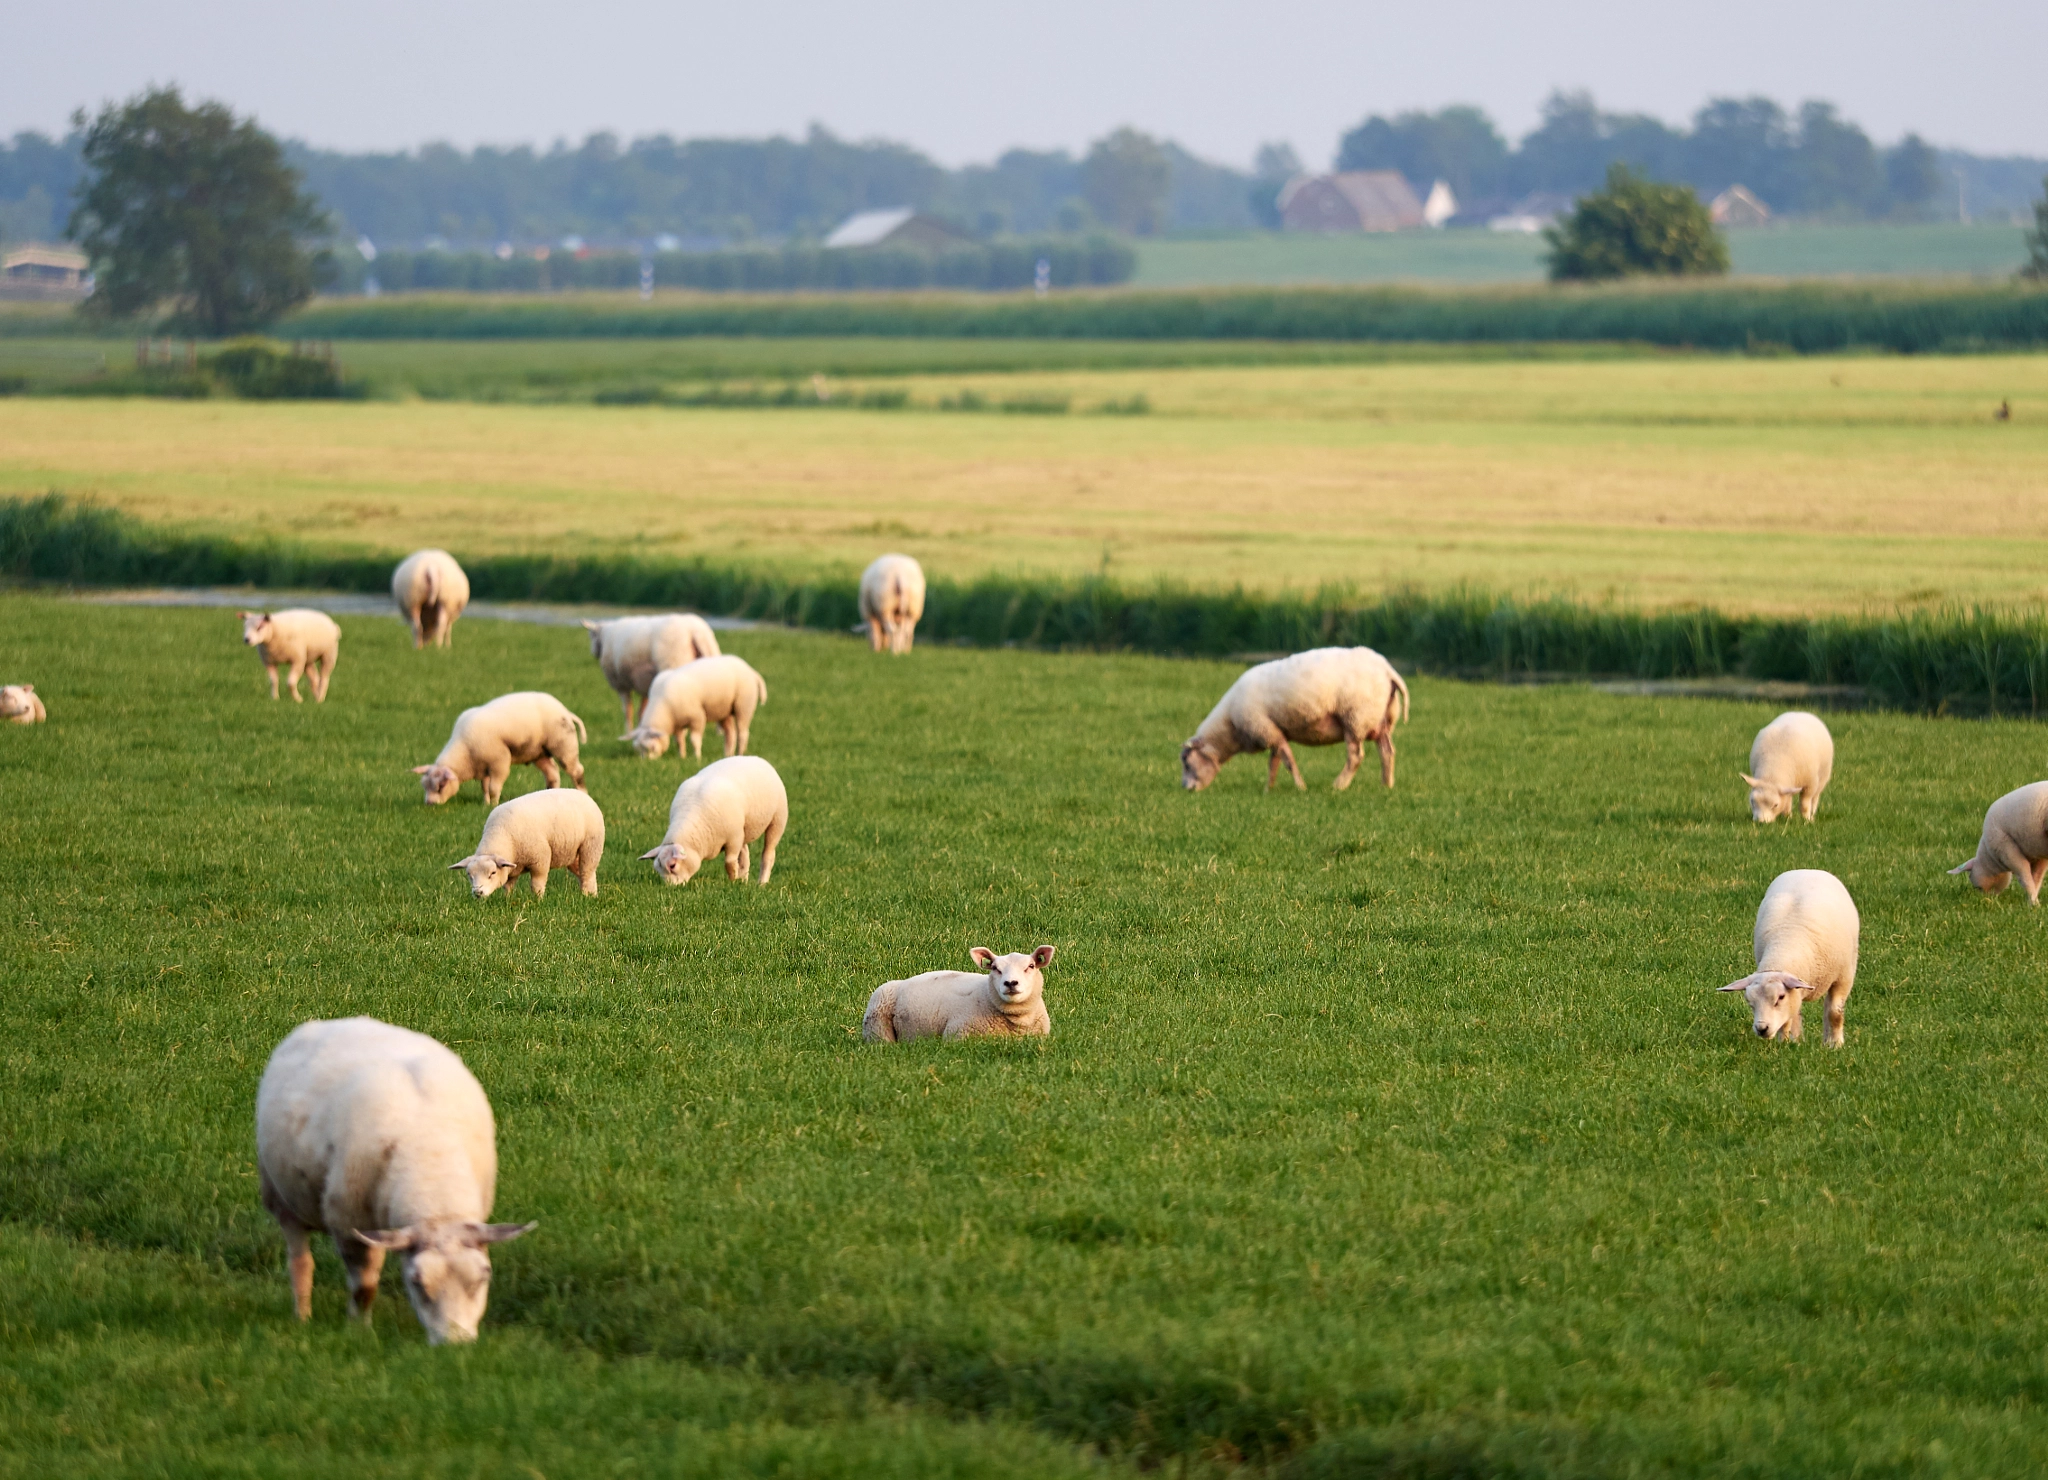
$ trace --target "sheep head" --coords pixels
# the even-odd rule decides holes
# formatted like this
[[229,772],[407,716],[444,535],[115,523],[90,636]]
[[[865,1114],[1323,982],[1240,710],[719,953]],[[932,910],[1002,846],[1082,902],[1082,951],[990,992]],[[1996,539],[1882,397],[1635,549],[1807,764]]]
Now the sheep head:
[[401,1254],[407,1296],[431,1344],[474,1342],[487,1304],[491,1269],[488,1245],[512,1240],[532,1230],[537,1224],[488,1224],[466,1221],[436,1221],[391,1230],[354,1230],[354,1237],[366,1245]]
[[1023,1009],[1042,996],[1043,986],[1042,968],[1055,956],[1055,946],[1043,945],[1030,953],[1017,953],[999,957],[987,948],[978,946],[970,949],[970,955],[974,962],[988,972],[992,999],[1003,1009]]
[[1180,757],[1183,771],[1182,784],[1186,791],[1201,791],[1214,780],[1222,762],[1198,739],[1190,739],[1181,748]]
[[640,856],[643,860],[652,862],[656,874],[666,885],[679,886],[687,883],[698,870],[702,862],[701,856],[675,844],[665,843]]
[[493,855],[478,853],[453,864],[448,868],[466,872],[470,880],[473,896],[479,899],[487,897],[500,888],[508,887],[515,876],[517,865],[512,861]]
[[265,644],[273,637],[274,630],[271,616],[267,612],[237,612],[243,623],[243,640],[246,646],[257,647]]
[[664,755],[670,743],[670,735],[643,724],[621,735],[621,740],[628,742],[642,758],[657,759]]
[[1750,788],[1750,808],[1753,820],[1759,823],[1768,823],[1789,814],[1802,789],[1798,787],[1784,787],[1740,772],[1741,778]]
[[437,763],[413,767],[413,773],[421,778],[424,803],[428,805],[440,805],[452,800],[459,791],[460,779],[449,767]]
[[2003,892],[2008,886],[2012,877],[2011,871],[1984,861],[1981,852],[1962,864],[1947,871],[1950,875],[1967,874],[1972,884],[1985,894],[1996,894]]
[[1757,1036],[1768,1040],[1785,1036],[1797,1026],[1804,1001],[1817,990],[1796,976],[1781,971],[1761,971],[1718,988],[1721,992],[1741,991],[1753,1011],[1753,1031]]

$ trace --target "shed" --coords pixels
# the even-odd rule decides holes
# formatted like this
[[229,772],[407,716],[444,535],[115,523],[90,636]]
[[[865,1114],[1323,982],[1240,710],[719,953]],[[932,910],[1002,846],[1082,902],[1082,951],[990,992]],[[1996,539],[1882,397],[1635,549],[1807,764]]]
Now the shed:
[[89,260],[84,254],[68,248],[29,244],[0,257],[0,298],[16,299],[71,300],[82,298],[90,291]]
[[858,211],[847,218],[827,236],[823,244],[827,249],[840,249],[887,246],[931,250],[970,244],[973,239],[938,218],[921,213],[910,207]]
[[1735,183],[1720,193],[1709,203],[1710,218],[1717,224],[1728,226],[1760,226],[1768,223],[1772,213],[1766,205],[1743,185]]
[[1393,231],[1425,225],[1424,207],[1407,180],[1397,171],[1353,171],[1320,176],[1302,176],[1288,182],[1276,200],[1283,228],[1290,231],[1353,232]]

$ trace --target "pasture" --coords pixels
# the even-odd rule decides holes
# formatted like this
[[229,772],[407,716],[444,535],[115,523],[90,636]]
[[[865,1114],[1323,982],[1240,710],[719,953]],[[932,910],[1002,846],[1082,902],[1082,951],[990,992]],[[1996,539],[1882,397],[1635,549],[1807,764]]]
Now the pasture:
[[[2021,1474],[2048,1464],[2040,1170],[2048,1132],[2037,1067],[2048,1044],[2040,914],[1942,876],[1971,850],[1986,801],[2041,774],[2037,726],[1834,714],[1838,767],[1815,826],[1753,827],[1735,774],[1768,707],[1417,680],[1396,790],[1327,791],[1337,755],[1304,750],[1311,791],[1267,793],[1255,758],[1193,797],[1177,789],[1175,750],[1237,670],[1233,664],[939,648],[878,660],[851,639],[758,630],[726,637],[769,681],[753,747],[783,771],[793,811],[772,887],[658,886],[644,864],[683,766],[639,761],[610,738],[616,708],[577,631],[465,620],[450,653],[415,654],[397,620],[349,618],[329,703],[274,704],[229,612],[126,609],[7,594],[0,681],[36,680],[51,722],[0,733],[0,915],[9,944],[0,1013],[1,1472],[24,1474],[1077,1475],[1164,1464],[1198,1475],[1244,1458],[1292,1475]],[[296,1021],[365,1011],[435,1033],[468,1059],[498,1110],[501,1216],[542,1222],[502,1253],[480,1345],[428,1350],[392,1276],[372,1330],[344,1326],[338,1266],[323,1247],[312,1324],[292,1323],[278,1234],[257,1203],[249,1117],[263,1058]],[[601,892],[473,901],[446,865],[471,850],[483,817],[476,795],[426,810],[413,777],[462,705],[528,685],[554,691],[592,723],[588,786],[610,821]],[[1863,965],[1840,1050],[1760,1044],[1719,984],[1745,973],[1755,901],[1780,870],[1835,870],[1863,909]],[[887,975],[1051,941],[1049,1042],[868,1047],[853,1036],[867,992]]]
[[[887,387],[910,400],[906,410],[720,409],[402,401],[300,405],[24,397],[0,399],[0,497],[63,492],[183,527],[391,551],[436,542],[466,553],[621,551],[802,572],[854,570],[891,545],[946,573],[1109,574],[1253,589],[1475,585],[1660,607],[1706,602],[1734,612],[1827,612],[1947,601],[2028,602],[2048,594],[2048,356],[1757,358],[1671,354],[1552,359],[1393,354],[1330,364],[1087,366],[1076,346],[1031,346],[1020,369],[937,371],[925,348],[887,343],[901,373],[830,374],[840,399]],[[591,376],[605,346],[519,343],[414,346],[344,345],[350,364],[400,366],[411,356],[454,379],[499,373],[507,384],[558,359],[565,374]],[[832,342],[754,345],[763,384],[833,358]],[[628,380],[667,384],[645,347],[614,346]],[[1001,415],[1003,401],[1072,406],[1067,415]],[[1074,351],[1066,368],[1029,368],[1040,348]],[[937,409],[972,394],[991,409],[973,414]],[[1142,397],[1148,415],[1088,414]]]

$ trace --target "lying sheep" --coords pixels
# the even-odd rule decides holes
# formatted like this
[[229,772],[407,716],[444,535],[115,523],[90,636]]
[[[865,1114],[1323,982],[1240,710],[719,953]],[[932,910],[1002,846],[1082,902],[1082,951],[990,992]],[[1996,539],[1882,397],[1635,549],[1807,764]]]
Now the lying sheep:
[[858,593],[859,613],[868,626],[872,651],[906,655],[912,650],[915,628],[923,613],[926,588],[924,575],[917,561],[905,554],[884,554],[869,565],[861,577]]
[[1055,955],[1055,947],[1045,944],[1029,954],[1019,953],[998,957],[985,947],[972,947],[970,957],[984,969],[980,972],[940,970],[882,984],[869,998],[861,1034],[867,1042],[899,1042],[934,1036],[950,1039],[991,1035],[1049,1036],[1050,1020],[1043,998],[1042,970]]
[[1374,740],[1379,751],[1384,786],[1393,787],[1395,766],[1394,725],[1409,714],[1409,688],[1384,657],[1368,647],[1316,649],[1252,667],[1235,682],[1181,750],[1184,788],[1197,792],[1211,783],[1223,763],[1240,752],[1270,751],[1267,790],[1274,786],[1283,759],[1299,788],[1306,788],[1289,742],[1318,745],[1346,743],[1346,762],[1333,787],[1340,792],[1349,786],[1362,761],[1364,742]]
[[1750,788],[1750,808],[1754,821],[1767,824],[1789,813],[1796,794],[1804,821],[1813,822],[1821,794],[1830,781],[1835,747],[1826,725],[1812,713],[1793,711],[1781,714],[1756,734],[1750,756],[1749,771],[1740,774]]
[[640,725],[619,737],[631,743],[642,757],[654,759],[665,754],[672,736],[680,732],[686,737],[679,745],[679,757],[689,752],[700,759],[706,726],[715,723],[723,735],[725,756],[745,754],[754,712],[768,697],[764,678],[744,660],[732,654],[700,659],[657,674],[642,709]]
[[239,612],[244,625],[244,644],[257,649],[267,669],[272,700],[279,698],[279,665],[288,667],[288,687],[295,702],[303,702],[298,686],[302,674],[310,667],[315,702],[324,702],[338,656],[339,626],[324,613],[308,609],[291,609],[271,614],[259,612]]
[[667,832],[659,845],[641,856],[667,885],[687,884],[705,861],[723,852],[728,878],[744,883],[750,871],[749,844],[758,837],[763,840],[760,885],[767,886],[773,873],[777,845],[788,823],[788,793],[773,766],[758,757],[736,756],[712,763],[680,785],[672,802]]
[[2037,782],[2018,788],[1995,801],[1987,810],[1976,852],[1971,859],[1947,872],[1953,875],[1967,872],[1973,885],[1987,894],[2003,893],[2017,873],[2031,905],[2038,905],[2044,878],[2048,873],[2048,782]]
[[452,627],[470,600],[468,576],[452,556],[440,549],[423,549],[407,557],[394,570],[391,586],[394,601],[410,623],[416,650],[428,645],[452,646]]
[[1801,1040],[1803,1004],[1823,993],[1827,995],[1825,1043],[1838,1047],[1843,1043],[1845,1005],[1854,984],[1859,951],[1860,918],[1846,887],[1830,872],[1803,868],[1782,873],[1770,884],[1759,907],[1752,940],[1757,971],[1717,990],[1743,992],[1752,1010],[1754,1031],[1759,1037]]
[[28,725],[44,722],[47,718],[45,706],[36,693],[33,684],[0,686],[0,718],[15,724]]
[[561,786],[558,761],[581,791],[585,776],[579,760],[579,739],[588,739],[583,721],[551,694],[522,690],[461,712],[435,763],[411,768],[421,779],[425,804],[438,805],[453,799],[464,781],[480,780],[486,806],[496,806],[513,764],[532,764],[541,772],[550,790]]
[[706,620],[691,613],[583,622],[590,635],[591,650],[609,685],[621,698],[626,729],[635,727],[634,698],[644,701],[657,674],[667,669],[677,668],[701,658],[719,656],[721,647]]
[[431,1343],[474,1341],[485,1310],[491,1274],[488,1246],[519,1237],[537,1225],[487,1223],[496,1187],[495,1127],[488,1099],[459,1057],[431,1037],[366,1017],[304,1022],[283,1040],[268,1060],[256,1097],[256,1141],[262,1203],[278,1221],[286,1241],[295,1316],[310,1319],[314,1262],[308,1234],[327,1232],[342,1260],[351,1296],[351,1316],[369,1322],[386,1251],[401,1253],[408,1298]]
[[522,873],[530,875],[533,896],[544,897],[551,868],[572,868],[578,876],[585,896],[597,895],[597,872],[605,844],[605,822],[599,806],[582,791],[549,790],[530,793],[495,807],[488,815],[476,853],[448,867],[468,873],[474,898],[483,899],[502,887],[508,891]]

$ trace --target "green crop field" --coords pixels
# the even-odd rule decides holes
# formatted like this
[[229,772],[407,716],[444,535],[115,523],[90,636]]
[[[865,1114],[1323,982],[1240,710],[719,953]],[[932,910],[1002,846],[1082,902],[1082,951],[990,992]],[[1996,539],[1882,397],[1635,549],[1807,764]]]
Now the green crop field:
[[[1971,849],[1985,802],[2040,773],[2037,726],[1836,714],[1837,773],[1815,826],[1753,827],[1735,774],[1768,707],[1417,681],[1395,790],[1328,791],[1334,752],[1303,752],[1312,790],[1264,793],[1261,764],[1240,759],[1200,796],[1178,790],[1174,752],[1236,669],[1208,662],[937,648],[880,660],[848,637],[729,633],[771,685],[754,744],[787,778],[793,814],[772,887],[658,886],[643,863],[684,766],[639,761],[609,737],[614,706],[576,630],[465,620],[450,654],[415,654],[395,620],[349,618],[329,703],[274,704],[229,612],[114,608],[5,595],[0,680],[38,682],[51,722],[0,733],[0,914],[8,943],[0,1017],[1,1474],[1071,1476],[1156,1466],[1202,1475],[1247,1459],[1289,1476],[2022,1475],[2048,1465],[2039,1175],[2048,1135],[2037,1067],[2048,1044],[2041,915],[1942,875]],[[455,1045],[494,1099],[502,1160],[497,1215],[542,1225],[502,1251],[480,1344],[429,1350],[391,1277],[371,1331],[344,1324],[338,1266],[323,1248],[312,1324],[292,1323],[279,1237],[256,1201],[250,1106],[267,1052],[299,1020],[359,1012],[400,1021]],[[592,721],[588,782],[610,825],[600,893],[473,900],[445,866],[475,845],[480,803],[423,809],[413,777],[462,705],[526,685],[556,692]],[[1860,902],[1864,954],[1844,1051],[1754,1041],[1741,1003],[1711,989],[1747,971],[1755,902],[1780,870],[1831,868]],[[869,1047],[854,1036],[866,993],[888,976],[1050,940],[1050,1041]]]
[[[1374,362],[860,375],[830,379],[835,396],[888,389],[910,398],[907,410],[666,408],[385,401],[303,405],[56,397],[0,397],[0,498],[62,492],[180,527],[385,550],[440,544],[462,553],[621,552],[785,571],[856,570],[884,547],[901,547],[944,573],[1091,573],[1258,590],[1475,584],[1516,592],[1559,591],[1659,608],[1705,601],[1732,611],[1811,612],[1959,600],[2038,601],[2048,588],[2048,355],[1785,357],[1644,354],[1586,360],[1387,358]],[[418,348],[422,362],[510,378],[584,346],[497,342]],[[1072,406],[1066,415],[1000,415],[1004,401]],[[403,365],[406,345],[344,346],[344,362],[375,353]],[[976,415],[935,409],[972,394],[992,409]],[[1092,414],[1142,398],[1149,415]]]

